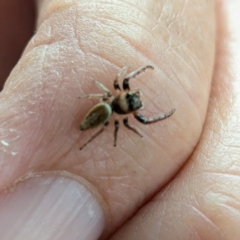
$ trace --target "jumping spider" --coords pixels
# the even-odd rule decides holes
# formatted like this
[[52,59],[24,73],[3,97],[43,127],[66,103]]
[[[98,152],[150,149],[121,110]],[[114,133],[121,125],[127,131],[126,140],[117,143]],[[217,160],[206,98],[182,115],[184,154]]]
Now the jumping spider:
[[[108,125],[111,117],[114,112],[121,115],[126,115],[132,113],[137,120],[141,123],[146,124],[150,124],[167,118],[171,116],[175,111],[173,108],[169,113],[163,113],[148,119],[141,115],[138,111],[143,106],[140,97],[140,90],[130,90],[129,84],[129,80],[136,77],[139,74],[143,72],[147,69],[154,69],[154,67],[150,65],[146,65],[130,73],[124,78],[122,86],[123,92],[120,87],[118,82],[119,78],[123,76],[127,72],[128,67],[126,66],[120,70],[115,79],[113,83],[114,88],[116,91],[116,96],[112,95],[111,91],[98,81],[94,82],[106,93],[98,94],[90,94],[79,98],[92,98],[101,99],[102,101],[94,106],[87,114],[84,119],[80,126],[80,130],[85,130],[96,127],[103,124],[103,127],[98,131],[84,144],[80,147],[80,151],[90,142],[103,132]],[[123,123],[126,127],[142,137],[144,136],[136,129],[130,125],[129,125],[127,116],[124,116]],[[115,147],[117,143],[117,135],[119,128],[119,121],[115,120],[114,143]]]

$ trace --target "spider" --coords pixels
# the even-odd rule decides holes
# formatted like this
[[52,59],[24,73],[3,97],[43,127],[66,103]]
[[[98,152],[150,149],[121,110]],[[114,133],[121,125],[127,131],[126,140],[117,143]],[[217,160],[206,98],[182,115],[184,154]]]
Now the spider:
[[[133,127],[128,123],[128,119],[127,114],[131,114],[141,123],[145,124],[149,124],[154,123],[167,118],[171,116],[175,111],[173,108],[169,113],[164,113],[148,118],[146,118],[138,112],[143,106],[140,96],[140,90],[130,90],[129,80],[135,77],[147,69],[154,69],[154,67],[150,65],[146,65],[130,73],[124,78],[122,86],[123,90],[122,91],[118,82],[119,78],[123,76],[127,72],[128,67],[126,66],[119,71],[113,83],[114,88],[116,91],[116,96],[112,95],[111,91],[102,84],[95,80],[96,85],[97,85],[106,93],[98,94],[89,94],[78,98],[101,99],[101,102],[95,105],[87,114],[82,122],[80,126],[80,130],[85,130],[96,127],[100,125],[104,126],[98,131],[84,144],[80,147],[80,151],[89,143],[93,140],[104,131],[109,124],[109,121],[113,113],[124,115],[123,122],[126,128],[130,129],[141,137],[144,137],[137,129]],[[116,119],[114,123],[115,127],[114,134],[114,146],[118,145],[117,144],[117,135],[119,128],[119,120]]]

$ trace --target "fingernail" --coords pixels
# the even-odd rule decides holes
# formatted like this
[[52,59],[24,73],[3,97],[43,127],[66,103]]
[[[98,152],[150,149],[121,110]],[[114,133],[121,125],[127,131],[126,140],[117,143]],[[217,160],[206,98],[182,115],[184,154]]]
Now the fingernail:
[[10,191],[0,193],[0,240],[39,240],[91,240],[98,239],[102,232],[104,227],[104,213],[100,205],[88,188],[71,178],[57,175],[42,175],[44,176],[33,177],[19,183]]

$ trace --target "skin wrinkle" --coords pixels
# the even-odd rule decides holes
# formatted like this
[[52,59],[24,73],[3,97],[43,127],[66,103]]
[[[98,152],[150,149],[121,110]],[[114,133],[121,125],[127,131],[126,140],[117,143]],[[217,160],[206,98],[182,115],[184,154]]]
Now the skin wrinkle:
[[[155,234],[153,234],[157,236],[156,240],[162,240],[163,238],[161,228],[162,230],[162,223],[164,220],[164,214],[162,214],[160,219],[158,218],[159,221],[157,222],[156,227],[157,230]],[[145,234],[145,238],[147,239],[149,235],[147,227],[146,229],[144,229]],[[153,240],[152,236],[151,239],[152,240]],[[149,218],[148,215],[147,218]],[[155,240],[155,238],[153,239]]]
[[41,65],[41,69],[40,73],[41,73],[39,81],[42,83],[43,83],[42,88],[43,89],[44,88],[43,75],[43,68],[46,56],[46,53],[49,48],[49,46],[43,46],[45,47],[43,52],[42,53],[41,58],[42,60]]
[[226,204],[221,203],[217,205],[220,206],[220,207],[232,212],[237,213],[238,217],[240,215],[238,214],[240,210],[240,208],[234,207],[236,206],[231,206],[230,203]]
[[[52,32],[51,27],[48,23],[47,25],[48,29],[50,28],[50,33],[48,34],[48,38],[46,38],[46,35],[43,39],[38,37],[40,34],[38,33],[33,37],[26,48],[25,52],[24,50],[23,56],[26,54],[31,54],[33,50],[46,46],[47,48],[51,47],[55,45],[57,45],[61,47],[61,42],[63,42],[67,39],[66,36],[63,37],[59,39],[59,35],[58,38],[57,42],[55,39],[56,38],[51,37],[53,36]],[[43,31],[41,30],[46,26],[42,25],[39,27],[38,32],[40,32],[42,34]],[[84,49],[78,49],[81,50],[84,54],[83,50]],[[74,42],[72,38],[71,41],[72,42]]]
[[126,38],[128,37],[125,37],[119,32],[114,29],[112,29],[113,32],[117,34],[117,36],[121,37],[121,39],[125,40],[125,43],[127,47],[132,47],[132,50],[136,50],[134,52],[137,54],[135,55],[139,55],[138,58],[145,59],[144,63],[145,62],[149,62],[147,63],[151,64],[155,65],[155,63],[147,57],[146,58],[146,54],[145,54],[141,51],[140,50],[142,49],[137,48],[134,44],[134,43],[130,41],[131,40]]
[[157,65],[154,60],[151,59],[150,56],[148,56],[146,52],[144,53],[143,54],[142,50],[138,44],[136,47],[136,43],[135,40],[130,37],[131,38],[126,38],[129,36],[124,37],[124,35],[119,32],[118,35],[128,43],[128,47],[132,47],[133,50],[135,50],[136,55],[140,55],[141,56],[136,56],[142,59],[144,59],[149,60],[144,62],[147,62],[152,65]]
[[[49,155],[48,160],[47,162],[51,164],[48,164],[49,169],[63,170],[61,169],[63,169],[60,163],[60,166],[58,163],[59,159],[64,159],[66,155],[67,157],[68,155],[71,151],[71,147],[68,147],[68,149],[65,149],[65,151],[59,155],[58,154],[57,156],[58,152],[53,152],[53,153]],[[58,148],[63,149],[65,145],[66,147],[66,143],[64,141],[61,146]],[[55,138],[53,138],[49,141],[51,141]],[[39,161],[40,163],[42,162],[40,161]]]
[[[151,19],[151,18],[155,19],[154,15],[151,14],[147,11],[143,11],[146,9],[142,8],[141,8],[137,5],[139,4],[133,3],[135,4],[128,2],[124,1],[120,1],[126,4],[127,5],[126,7],[128,10],[128,5],[131,7],[129,8],[136,9],[141,13],[139,14],[145,14],[147,18],[148,19],[152,20]],[[113,4],[116,4],[117,0],[116,2]],[[139,25],[139,22],[138,23]]]
[[223,236],[223,234],[214,222],[201,211],[199,211],[201,210],[191,205],[189,205],[185,203],[187,206],[191,207],[192,210],[196,213],[209,224],[214,228],[212,229],[215,229],[218,234],[219,232],[219,236],[221,236],[220,240]]
[[[211,217],[207,217],[207,215],[202,212],[204,211],[202,211],[198,208],[194,206],[189,204],[186,202],[179,202],[178,200],[177,204],[182,205],[183,205],[187,206],[189,210],[193,210],[198,216],[204,220],[204,222],[206,222],[215,229],[216,232],[220,234],[220,236],[223,236],[219,228],[214,222],[214,221],[209,218]],[[168,203],[172,202],[171,203],[176,202],[173,200],[167,200]],[[197,231],[196,228],[195,230]],[[221,239],[220,237],[219,239]],[[179,208],[180,210],[180,207]]]
[[[121,183],[120,185],[131,189],[131,192],[136,191],[134,192],[138,191],[136,192],[142,193],[142,195],[146,195],[140,190],[136,190],[138,189],[132,187],[128,184]],[[111,176],[104,176],[106,177],[101,176],[101,179],[109,179],[109,183],[111,186],[111,181],[112,179],[116,180],[120,180],[122,177],[121,178],[117,177],[118,178]],[[114,200],[114,203],[116,203],[121,206],[124,205],[120,203],[120,202],[113,199],[110,200]],[[126,197],[125,202],[129,202],[129,199],[127,198]],[[112,189],[110,186],[109,189]],[[143,168],[142,168],[142,169],[146,170]],[[143,197],[139,198],[142,199],[142,198]],[[122,195],[121,197],[123,197]],[[113,192],[114,194],[114,191]]]
[[[117,162],[116,162],[111,158],[110,154],[106,151],[106,155],[107,155],[109,160],[111,160],[111,162],[106,160],[104,161],[105,165],[104,164],[105,168],[105,172],[106,174],[110,172],[111,172],[112,165],[113,167],[117,166]],[[109,174],[108,182],[108,186],[111,186],[111,182],[110,179],[111,175]]]
[[[48,167],[51,169],[55,169],[57,167],[56,162],[60,160],[58,159],[64,159],[64,155],[65,157],[71,150],[70,146],[69,148],[59,155],[58,154],[58,150],[56,153],[55,151],[51,154],[49,155],[47,160],[45,161],[48,163]],[[40,147],[42,144],[42,142],[46,142],[45,136],[42,136],[42,134],[36,133],[33,134],[44,137],[44,139],[38,138],[38,142],[36,142],[36,149],[40,149]],[[31,165],[34,166],[41,164],[42,160],[41,158],[37,161],[40,163],[35,163],[37,162],[33,160],[36,159],[37,159],[35,155],[32,159],[32,161]],[[49,135],[52,137],[48,138],[48,143],[45,144],[48,144],[49,142],[53,142],[53,141],[56,136],[52,135]],[[66,145],[65,140],[59,148],[62,149],[64,149],[63,145],[64,146]]]
[[[131,30],[130,26],[132,26],[136,27],[137,26],[141,28],[139,29],[145,30],[145,32],[151,36],[153,36],[154,32],[153,34],[150,30],[152,29],[150,29],[145,26],[147,24],[141,24],[141,22],[135,21],[134,20],[130,23],[128,23],[125,21],[120,21],[120,20],[116,18],[117,19],[112,18],[108,16],[107,18],[99,18],[97,19],[103,20],[113,20],[112,22],[114,23],[114,19],[115,21],[115,22],[122,23],[122,26],[123,24],[125,28],[127,23],[128,24],[130,25],[128,29],[126,30]],[[107,26],[110,26],[108,25],[104,24]],[[144,35],[146,34],[141,34]],[[109,21],[108,22],[109,24]]]
[[[99,60],[100,61],[102,66],[106,65],[112,67],[116,68],[120,68],[118,65],[117,67],[117,63],[115,63],[109,59],[106,58],[102,56],[101,55],[100,53],[96,53],[92,51],[93,52],[89,52],[88,55],[89,56],[96,56]],[[107,87],[111,90],[110,88],[112,87],[112,82],[111,82],[107,85],[106,83],[106,87]],[[107,69],[105,69],[105,72],[107,72]],[[102,90],[98,91],[101,92],[102,92]],[[96,102],[95,100],[94,102]]]
[[[80,41],[76,30],[78,29],[73,27],[73,30],[75,37],[74,39],[76,39],[79,50],[85,55],[86,55],[86,51],[85,53],[83,46],[81,46],[81,41]],[[76,13],[76,16],[74,18],[74,23],[77,27],[77,16],[76,18],[77,14]]]
[[[121,38],[123,41],[124,39],[124,44],[128,47],[132,47],[132,49],[136,51],[134,52],[142,58],[142,59],[146,59],[145,63],[146,62],[148,62],[150,64],[155,65],[152,60],[150,60],[147,56],[146,58],[146,53],[143,53],[141,50],[141,48],[137,48],[133,42],[132,43],[131,38],[127,38],[127,35],[122,34],[118,31],[113,28],[110,30],[116,34],[116,36],[122,37]],[[106,26],[108,26],[102,23],[101,25]]]
[[[201,78],[201,73],[199,69],[200,69],[199,66],[201,66],[203,70],[204,68],[204,67],[202,63],[198,57],[194,57],[196,56],[192,55],[192,51],[191,51],[186,47],[191,44],[189,43],[194,44],[194,42],[189,40],[190,41],[187,41],[183,44],[181,46],[185,47],[184,50],[190,57],[191,55],[192,62],[191,60],[191,65],[193,65],[194,69],[192,72],[195,76]],[[196,47],[197,49],[197,46]]]
[[[215,142],[214,143],[215,147],[218,149],[220,149],[219,153],[218,151],[218,155],[220,158],[223,153],[227,153],[229,152],[228,158],[230,158],[234,151],[231,149],[235,149],[236,150],[235,154],[238,154],[239,152],[239,147],[237,144],[236,146],[232,145],[228,142],[226,142],[227,137],[226,137],[223,139],[218,138],[217,140],[215,136],[215,139],[211,139],[211,143]],[[212,131],[214,135],[218,134],[220,133],[217,133],[213,128],[213,131]],[[234,141],[233,139],[232,141]]]
[[[112,191],[113,187],[111,187],[111,185],[114,185],[112,184],[111,183],[109,188],[108,191],[109,195],[111,195],[111,198],[106,200],[108,201],[107,202],[111,201],[113,206],[119,210],[120,207],[120,210],[124,208],[125,204],[129,202],[130,201],[125,199],[130,199],[127,196],[123,195],[121,195],[117,193],[113,190]],[[121,213],[126,215],[128,214],[126,213]],[[109,181],[111,180],[109,177]]]
[[[197,58],[194,58],[194,57],[190,55],[191,53],[191,51],[186,48],[183,50],[186,51],[188,54],[188,56],[190,56],[188,60],[190,59],[191,60],[192,58],[191,65],[194,65],[195,69],[192,68],[188,62],[186,62],[180,53],[174,52],[174,56],[178,58],[181,62],[182,63],[185,65],[190,72],[191,73],[192,73],[194,77],[199,78],[200,78],[200,74],[199,77],[197,73],[197,68],[195,64],[195,61],[197,61]],[[181,47],[188,42],[185,42],[180,45]],[[171,46],[170,48],[172,48]],[[172,50],[174,50],[173,48]],[[199,61],[198,62],[199,64]]]
[[186,8],[189,4],[188,5],[189,1],[190,0],[185,0],[185,3],[183,3],[182,8],[179,12],[181,12],[179,14],[180,16],[184,16],[184,11],[185,13]]
[[205,238],[203,238],[199,235],[202,234],[198,231],[194,229],[188,229],[189,233],[191,230],[191,234],[192,233],[190,237],[193,237],[194,235],[194,240],[205,240]]
[[[139,159],[135,159],[134,156],[131,155],[130,158],[133,163],[137,166],[139,171],[141,170],[146,173],[148,173],[148,172],[145,168],[141,166],[138,160]],[[142,152],[141,154],[143,157],[143,159],[145,159]],[[137,145],[136,146],[137,148]]]
[[[119,209],[121,210],[122,209],[124,208],[124,202],[125,204],[124,200],[123,202],[116,201],[116,199],[115,198],[111,198],[111,202],[112,201],[114,206]],[[121,200],[123,200],[122,198]],[[122,211],[118,211],[120,212]],[[126,214],[125,212],[124,214]],[[111,195],[111,192],[110,193]]]
[[[179,79],[179,78],[175,72],[176,71],[172,71],[172,74],[175,76],[173,77],[179,81],[177,81],[178,83],[179,88],[180,86],[180,90],[178,87],[178,91],[182,91],[180,92],[185,93],[185,97],[189,99],[190,101],[188,102],[192,105],[190,106],[193,106],[196,111],[198,117],[195,119],[199,119],[199,120],[202,124],[199,124],[200,127],[203,124],[203,121],[205,121],[205,119],[201,120],[202,118],[200,112],[200,111],[197,106],[195,102],[194,104],[193,98],[191,97],[189,92],[187,91],[186,90],[183,85],[182,83],[181,85],[181,79]],[[202,131],[200,130],[199,130],[200,132]],[[195,146],[194,144],[193,148]]]
[[151,29],[153,29],[159,25],[159,22],[162,22],[161,18],[163,14],[164,10],[163,12],[165,6],[163,6],[162,11],[159,11],[159,16],[158,17],[156,16],[157,21],[155,22],[157,22],[156,25]]
[[[162,239],[162,227],[166,227],[161,223],[164,223],[166,214],[165,215],[165,210],[167,210],[167,203],[165,200],[163,203],[164,207],[162,211],[161,212],[160,216],[156,214],[158,209],[156,206],[155,202],[159,202],[159,200],[157,201],[153,199],[153,200],[150,201],[151,206],[153,209],[152,213],[149,217],[149,208],[145,209],[141,215],[141,219],[149,219],[151,216],[154,220],[155,217],[157,217],[158,221],[155,221],[156,227],[157,232],[150,238],[153,239],[152,237],[154,236],[158,236],[158,238],[153,238],[156,239]],[[140,226],[142,225],[139,226],[143,232],[141,234],[142,238],[143,239],[149,238],[151,235],[149,237],[149,230],[150,229],[146,228]],[[136,236],[138,236],[138,233],[136,233]],[[136,237],[134,236],[135,238],[133,239],[136,239]],[[142,235],[144,233],[146,234]],[[141,209],[140,211],[142,211]],[[141,220],[140,223],[141,224]]]
[[[134,138],[138,136],[130,135],[131,134],[130,130],[128,135],[127,133],[127,137],[131,142],[131,144],[135,145],[133,146],[137,148],[138,147],[134,140],[132,139],[136,139]],[[130,158],[132,161],[133,162],[137,162],[133,159],[135,158],[131,156]],[[124,147],[122,147],[122,151],[124,151]],[[133,132],[132,134],[134,134]],[[141,150],[140,152],[142,152]]]
[[219,172],[221,171],[216,172],[212,171],[206,171],[206,169],[204,173],[211,175],[209,176],[214,175],[216,175],[221,177],[222,176],[227,177],[229,179],[233,178],[239,180],[240,180],[240,171],[239,173],[237,172],[229,172],[228,170],[228,173],[224,172]]
[[[148,12],[145,12],[144,9],[137,7],[138,5],[131,4],[130,2],[121,1],[121,3],[125,3],[126,5],[126,7],[121,4],[117,4],[119,3],[119,1],[111,2],[107,2],[91,1],[90,3],[88,2],[80,2],[82,3],[72,1],[71,3],[69,2],[64,2],[64,3],[61,7],[57,7],[54,11],[53,9],[55,8],[54,5],[55,3],[51,4],[53,5],[53,7],[49,6],[50,11],[49,9],[50,14],[42,16],[39,19],[45,18],[44,19],[49,19],[49,15],[50,16],[56,12],[58,12],[74,7],[78,7],[81,9],[85,9],[83,8],[86,4],[87,8],[89,5],[91,6],[95,4],[96,5],[96,9],[104,9],[102,6],[102,4],[111,6],[116,6],[115,9],[116,9],[117,7],[118,11],[121,6],[124,9],[129,9],[129,4],[131,7],[131,9],[137,9],[142,14],[144,13],[146,16],[150,21],[153,16],[152,14],[148,14]],[[157,18],[153,18],[154,21]],[[138,22],[134,22],[137,24],[137,23],[139,24]],[[51,2],[55,2],[57,1],[53,1]],[[125,12],[124,10],[122,13]],[[44,22],[46,20],[42,21]],[[37,24],[40,25],[40,23]],[[100,7],[97,7],[98,6]]]
[[170,156],[170,153],[167,153],[167,150],[163,150],[165,149],[161,146],[158,145],[160,144],[154,143],[156,144],[152,143],[155,145],[156,145],[156,147],[160,148],[162,152],[162,155],[165,155],[165,159],[166,158],[170,160],[171,160],[171,161],[175,167],[179,167],[179,165],[178,161],[172,161],[173,158]]
[[[154,158],[151,152],[149,152],[149,153],[145,151],[141,152],[141,147],[139,147],[139,151],[140,151],[143,158],[144,159],[154,159]],[[147,137],[147,141],[152,142],[150,143],[155,145],[154,140],[153,142],[152,138],[148,137],[148,135],[144,135],[143,137]],[[139,141],[144,141],[144,139],[140,139]],[[156,147],[159,147],[162,151],[162,148],[158,146]]]
[[216,204],[214,205],[219,206],[224,205],[229,206],[233,208],[239,212],[240,210],[240,203],[239,199],[232,194],[233,195],[231,195],[226,192],[222,191],[217,191],[217,193],[214,193],[212,194],[217,195],[219,200],[215,202]]
[[[152,15],[148,14],[143,10],[145,9],[141,9],[131,4],[130,2],[128,3],[124,2],[134,8],[137,8],[135,9],[139,10],[140,14],[144,14],[143,13],[146,15],[145,18],[148,22],[153,22],[151,21]],[[152,34],[150,30],[149,32],[149,28],[144,27],[146,26],[140,25],[141,24],[137,21],[134,20],[137,19],[133,17],[131,20],[132,24],[133,24],[140,27],[146,31],[147,33]],[[111,19],[109,20],[114,20],[119,23],[126,24],[126,21],[121,21],[121,19],[117,18],[116,19],[112,17],[108,16],[107,18],[103,18],[99,17],[98,19],[102,19],[106,20]],[[116,4],[113,6],[118,6],[117,8],[119,11],[119,8],[125,9],[129,9],[129,8],[119,4],[120,5]],[[131,12],[132,14],[134,10],[132,8]],[[108,5],[108,3],[103,4],[106,5]],[[121,11],[124,12],[126,11]],[[113,16],[115,16],[114,14]],[[128,27],[127,25],[126,27]],[[128,16],[129,18],[129,15]]]
[[[71,147],[70,147],[64,152],[66,153],[64,153],[59,156],[57,157],[61,159],[62,159],[66,158],[64,157],[67,156],[71,151]],[[78,138],[77,140],[76,138],[74,146],[77,146],[79,141],[78,142]],[[64,145],[63,145],[59,147],[59,150],[63,148],[63,146],[67,145],[66,144],[65,140],[64,142]],[[56,168],[56,162],[53,161],[53,164]],[[62,152],[60,151],[56,151],[55,154],[55,158],[56,156],[56,152]],[[69,146],[71,146],[70,144]],[[54,156],[54,153],[53,154]]]
[[[40,145],[41,146],[43,142],[47,142],[46,141],[44,134],[42,134],[40,129],[43,128],[44,128],[44,126],[42,122],[42,127],[40,127],[39,132],[33,133],[37,136],[41,136],[42,138],[42,139],[38,137],[38,141],[36,143],[36,149],[40,149]],[[50,137],[47,138],[48,142],[49,144],[49,142],[53,142],[53,141],[56,136],[53,134],[51,134]],[[49,129],[51,130],[52,133],[53,131],[53,129]],[[49,160],[51,159],[51,155],[49,158]],[[45,145],[47,143],[43,144]],[[48,161],[50,162],[52,161]],[[53,160],[52,162],[54,162]],[[49,112],[50,114],[50,111]],[[55,156],[56,158],[56,155]],[[33,158],[34,160],[34,157]]]
[[[126,189],[130,191],[128,192],[133,192],[137,194],[139,198],[140,200],[141,198],[140,202],[142,202],[145,198],[146,200],[146,194],[139,189],[138,190],[135,186],[133,187],[132,188],[130,184],[121,183],[120,186],[125,188]],[[131,201],[127,195],[125,199],[126,204],[127,203],[130,201]],[[123,202],[122,204],[124,204]]]
[[144,167],[140,165],[140,161],[139,164],[135,159],[135,163],[140,171],[141,169],[142,171],[145,175],[149,177],[153,180],[154,180],[154,178],[150,172],[149,170],[148,170]]
[[[99,16],[95,19],[93,20],[100,22],[102,26],[103,23],[105,27],[110,28],[111,25],[108,23],[111,23],[114,27],[116,22],[117,23],[120,25],[120,24],[125,27],[127,27],[127,24],[130,24],[128,23],[124,20],[116,18],[115,18],[108,16]],[[108,24],[104,24],[103,22],[105,22],[106,20]],[[112,31],[115,28],[111,28]]]
[[[189,54],[187,55],[191,54],[191,51],[187,48],[188,44],[189,46],[191,42],[190,40],[186,40],[185,42],[181,42],[179,39],[178,43],[176,40],[174,46],[171,42],[170,40],[169,43],[170,41],[169,46],[168,45],[166,49],[165,48],[166,53],[168,50],[171,54],[171,50],[173,53],[175,49],[176,50],[180,49],[181,51],[181,48],[185,47],[184,50],[185,51]],[[169,66],[175,66],[170,64],[172,63],[168,63]],[[194,72],[197,70],[196,68]]]
[[103,176],[103,174],[100,178],[104,180],[109,179],[109,177],[115,181],[118,181],[124,179],[122,180],[129,179],[130,175],[128,174],[123,174],[125,175],[113,176],[108,176],[110,175]]

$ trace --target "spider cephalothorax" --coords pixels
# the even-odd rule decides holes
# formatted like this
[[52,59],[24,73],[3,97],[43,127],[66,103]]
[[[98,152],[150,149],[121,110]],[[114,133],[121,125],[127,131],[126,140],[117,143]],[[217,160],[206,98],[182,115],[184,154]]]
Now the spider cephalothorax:
[[[173,108],[169,113],[165,113],[149,118],[148,119],[141,115],[138,111],[142,106],[140,95],[140,90],[135,90],[131,91],[129,85],[129,80],[135,77],[139,74],[147,69],[155,69],[150,65],[146,65],[130,73],[124,78],[122,87],[123,91],[121,89],[118,82],[119,78],[126,73],[127,67],[122,68],[119,72],[114,82],[114,88],[116,91],[116,96],[113,96],[110,90],[105,87],[104,85],[97,81],[94,82],[106,93],[98,94],[90,94],[79,98],[95,98],[102,99],[102,101],[94,106],[87,114],[84,119],[80,126],[80,130],[84,130],[102,125],[104,126],[92,136],[80,149],[81,151],[84,147],[101,133],[102,133],[107,126],[112,115],[114,113],[121,115],[125,115],[132,113],[136,119],[140,122],[144,124],[148,124],[156,122],[167,118],[171,116],[175,111]],[[142,134],[128,123],[128,117],[124,116],[123,122],[126,127],[142,137]],[[117,134],[119,127],[119,121],[115,120],[114,142],[114,146],[116,146],[117,140]]]

